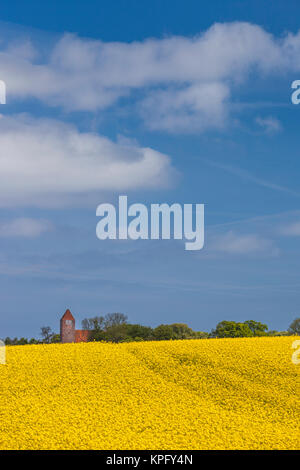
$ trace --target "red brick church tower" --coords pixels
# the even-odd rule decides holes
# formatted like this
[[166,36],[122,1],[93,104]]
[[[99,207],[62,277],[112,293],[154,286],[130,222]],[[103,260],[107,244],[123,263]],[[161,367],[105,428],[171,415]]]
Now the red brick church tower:
[[61,342],[64,343],[83,342],[87,342],[89,338],[90,332],[89,330],[75,330],[75,319],[68,308],[60,320],[60,330]]
[[75,320],[72,314],[68,308],[60,320],[60,329],[61,341],[62,343],[66,343],[75,342]]

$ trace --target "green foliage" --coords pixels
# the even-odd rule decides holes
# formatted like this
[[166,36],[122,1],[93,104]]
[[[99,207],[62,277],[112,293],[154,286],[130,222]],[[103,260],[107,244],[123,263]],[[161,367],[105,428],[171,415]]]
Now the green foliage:
[[[267,324],[252,320],[248,320],[244,322],[226,321],[219,322],[214,330],[210,333],[199,331],[193,331],[186,323],[161,324],[154,328],[138,324],[131,324],[127,322],[127,316],[121,313],[111,313],[104,316],[96,316],[91,318],[87,318],[82,321],[82,328],[90,331],[89,341],[103,341],[116,343],[138,341],[161,340],[200,339],[211,338],[215,337],[224,338],[261,336],[283,336],[293,334],[300,335],[300,318],[296,318],[290,326],[288,331],[277,331],[273,330],[269,331]],[[41,327],[42,342],[31,337],[29,341],[25,338],[16,338],[12,339],[8,337],[4,340],[6,345],[18,345],[61,342],[60,335],[53,332],[50,327]]]
[[8,345],[12,346],[15,345],[21,345],[34,344],[38,344],[41,342],[37,340],[36,339],[32,338],[28,341],[28,339],[23,337],[19,339],[15,337],[16,338],[12,338],[6,337],[4,341],[5,344]]
[[[34,338],[32,338],[29,340],[29,344],[39,344],[39,341]],[[59,337],[59,341],[60,339],[60,335],[58,335]]]
[[93,331],[90,340],[93,341],[100,341],[117,342],[115,343],[134,341],[134,340],[141,341],[148,340],[152,338],[152,329],[143,325],[135,324],[119,323],[121,324],[114,324],[110,326],[105,326],[103,330],[99,331]]
[[154,339],[159,340],[168,340],[173,339],[173,333],[174,335],[173,329],[171,325],[167,325],[161,324],[154,329],[153,332]]
[[268,331],[267,335],[270,336],[288,336],[290,335],[289,331],[281,331],[272,330]]
[[210,337],[210,334],[207,332],[198,331],[194,332],[194,338],[197,339],[206,339]]
[[19,345],[24,345],[28,344],[28,340],[25,338],[23,337],[19,339],[18,342]]
[[293,335],[300,335],[300,317],[294,320],[289,327],[289,333]]
[[151,339],[153,335],[153,331],[152,328],[138,324],[127,324],[126,327],[126,331],[128,336],[132,338],[140,338],[140,340],[147,340]]
[[103,331],[101,336],[103,340],[116,343],[122,342],[126,341],[128,337],[125,324],[117,324],[110,326],[106,327],[104,333]]
[[227,337],[233,338],[234,337],[249,337],[254,336],[254,333],[246,323],[241,323],[233,321],[223,321],[219,323],[218,323],[215,330],[212,331],[212,337],[224,338]]
[[82,328],[86,330],[95,331],[101,331],[104,327],[105,318],[102,316],[96,316],[92,318],[87,318],[82,321]]
[[[56,343],[60,342],[60,334],[55,334],[49,326],[46,327],[42,327],[41,330],[42,341],[40,342],[48,344],[51,343]],[[35,341],[32,337],[32,341],[34,342]],[[35,343],[30,343],[33,344]]]
[[121,313],[111,313],[104,316],[98,316],[91,318],[87,318],[82,321],[82,328],[90,330],[91,332],[89,339],[89,341],[99,341],[120,342],[125,341],[127,336],[128,336],[126,328],[127,326],[127,316]]
[[54,332],[51,338],[51,343],[59,343],[61,340],[60,334],[56,334]]
[[45,327],[41,327],[41,331],[40,335],[42,338],[42,342],[45,343],[50,343],[54,333],[52,331],[50,327],[48,326],[43,326]]
[[[101,325],[101,329],[99,327],[92,329],[90,340],[95,341],[124,342],[134,341],[157,340],[195,339],[200,339],[212,337],[241,337],[264,336],[269,334],[267,325],[253,320],[248,320],[243,323],[232,321],[223,321],[218,324],[215,330],[210,334],[206,332],[198,332],[194,331],[185,323],[162,324],[153,329],[139,324],[131,324],[127,323],[127,316],[120,314],[110,314],[103,317],[96,317],[93,319],[86,319],[82,326],[95,325]],[[95,318],[102,320],[95,322]]]
[[248,320],[243,323],[248,326],[252,332],[254,336],[266,336],[267,334],[268,326],[265,324],[252,320]]
[[172,338],[173,339],[189,339],[194,337],[195,336],[195,332],[189,327],[186,324],[182,323],[175,323],[170,325],[173,331]]
[[[207,338],[209,333],[201,332],[195,332],[184,323],[176,323],[169,325],[160,325],[153,329],[149,327],[138,324],[131,324],[126,322],[127,317],[122,317],[113,315],[115,316],[104,316],[101,324],[102,328],[96,328],[91,331],[90,341],[128,342],[133,341],[162,340],[178,339]],[[83,326],[92,325],[93,319],[86,319],[83,324]]]

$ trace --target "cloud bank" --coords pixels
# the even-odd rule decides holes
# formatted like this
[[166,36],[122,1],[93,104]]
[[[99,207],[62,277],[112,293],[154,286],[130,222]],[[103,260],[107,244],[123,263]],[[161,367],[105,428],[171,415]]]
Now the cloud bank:
[[70,203],[74,200],[83,199],[90,193],[102,191],[116,191],[151,188],[167,185],[175,172],[171,165],[169,157],[150,148],[144,148],[125,142],[115,143],[105,137],[96,134],[79,132],[76,127],[55,120],[45,119],[34,119],[25,115],[0,118],[0,206],[18,205],[55,206]]
[[52,231],[54,227],[51,222],[42,219],[22,218],[18,218],[5,222],[0,222],[0,237],[6,238],[17,237],[31,238],[35,238],[46,232]]
[[[216,24],[195,37],[172,37],[128,43],[112,42],[80,38],[68,33],[43,48],[37,40],[1,41],[0,49],[1,79],[6,82],[8,100],[36,99],[48,106],[56,106],[67,112],[77,111],[94,112],[118,105],[118,100],[127,96],[134,110],[150,129],[171,132],[199,132],[226,127],[232,110],[231,97],[236,88],[244,85],[250,76],[267,77],[300,70],[300,32],[276,38],[257,25],[238,22],[223,24]],[[16,115],[0,119],[0,206],[19,205],[55,206],[71,204],[99,191],[118,191],[166,186],[175,174],[168,156],[149,148],[143,148],[136,144],[117,142],[95,133],[81,132],[74,126],[52,119],[34,119],[28,116]],[[258,116],[256,124],[268,134],[280,130],[280,123],[272,116]],[[256,179],[257,183],[282,190],[286,189]]]
[[[67,33],[53,44],[45,54],[34,41],[2,45],[0,50],[1,78],[6,81],[9,95],[17,99],[35,98],[51,106],[60,106],[69,111],[75,110],[96,111],[114,105],[120,98],[128,96],[137,103],[138,112],[150,128],[171,131],[197,131],[223,127],[230,109],[230,98],[235,86],[246,82],[249,76],[267,77],[300,70],[300,32],[276,38],[259,26],[243,22],[214,25],[207,30],[194,37],[171,37],[160,39],[149,39],[139,42],[126,43],[84,39]],[[141,90],[137,98],[132,91]],[[274,123],[264,123],[270,128]]]

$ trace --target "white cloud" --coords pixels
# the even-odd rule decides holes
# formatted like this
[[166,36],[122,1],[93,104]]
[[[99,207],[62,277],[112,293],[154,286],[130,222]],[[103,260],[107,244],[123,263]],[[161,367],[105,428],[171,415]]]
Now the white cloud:
[[212,243],[211,248],[213,251],[222,252],[228,254],[242,255],[259,254],[263,254],[278,255],[278,249],[274,245],[273,241],[262,237],[256,234],[238,234],[232,231],[228,231],[227,233],[220,235],[214,237]]
[[41,219],[23,218],[16,218],[18,219],[11,220],[7,222],[0,222],[0,237],[15,237],[34,238],[39,236],[43,233],[53,230],[53,225],[49,221]]
[[283,235],[290,236],[300,236],[300,222],[296,222],[294,223],[285,225],[280,229],[280,233]]
[[263,118],[259,117],[256,118],[256,122],[265,132],[270,134],[273,133],[280,131],[282,128],[281,124],[279,120],[271,116]]
[[20,116],[0,118],[0,205],[5,206],[14,204],[23,205],[63,205],[84,197],[93,192],[106,191],[119,191],[143,188],[153,188],[163,186],[169,183],[175,173],[171,166],[169,157],[149,148],[142,148],[130,143],[115,143],[105,137],[91,133],[80,133],[74,126],[53,120],[40,119],[36,120],[24,115]]
[[141,113],[145,120],[149,128],[159,130],[163,129],[172,132],[182,131],[187,132],[202,131],[211,128],[223,128],[227,120],[227,103],[229,95],[229,88],[221,83],[199,83],[184,88],[180,90],[176,89],[163,91],[155,91],[142,102],[141,109]]
[[[115,103],[120,97],[128,95],[132,90],[141,89],[145,95],[145,99],[136,98],[132,93],[132,100],[138,100],[138,105],[147,124],[152,128],[161,126],[165,130],[172,131],[203,130],[210,126],[217,127],[224,124],[229,108],[227,102],[236,84],[241,85],[255,71],[256,75],[273,77],[278,74],[300,70],[300,31],[297,35],[289,34],[282,38],[276,38],[259,26],[241,22],[216,24],[195,37],[172,37],[161,39],[148,39],[141,42],[124,43],[116,42],[106,43],[98,40],[82,39],[70,34],[66,34],[50,47],[46,56],[41,51],[37,41],[20,46],[9,45],[0,49],[1,77],[7,84],[8,96],[22,99],[33,96],[51,106],[62,106],[69,110],[83,110],[92,111],[105,108]],[[160,124],[154,124],[157,117]]]

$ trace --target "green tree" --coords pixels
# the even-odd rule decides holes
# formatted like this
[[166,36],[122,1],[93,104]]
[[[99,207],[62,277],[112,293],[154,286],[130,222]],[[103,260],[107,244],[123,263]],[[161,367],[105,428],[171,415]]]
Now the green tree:
[[266,336],[267,334],[268,326],[265,324],[252,320],[248,320],[244,322],[245,325],[249,325],[248,326],[253,333],[254,336]]
[[104,323],[105,329],[114,326],[122,325],[127,323],[127,319],[128,317],[122,313],[110,313],[106,315],[104,319]]
[[240,323],[233,321],[223,321],[219,323],[218,323],[215,330],[212,331],[212,336],[215,337],[223,338],[228,337],[249,337],[254,336],[253,333],[249,327],[249,326],[244,323]]
[[18,345],[24,345],[28,344],[28,342],[27,338],[22,337],[22,339],[21,337],[18,341]]
[[40,334],[42,338],[42,342],[45,343],[50,343],[53,335],[53,333],[50,327],[48,326],[43,326],[45,327],[41,327],[41,332]]
[[153,335],[153,331],[151,327],[144,326],[139,324],[127,324],[126,327],[126,332],[129,337],[134,338],[138,338],[142,340],[146,340],[150,339]]
[[117,324],[107,327],[100,337],[101,338],[106,341],[117,343],[123,342],[127,341],[131,339],[130,336],[128,336],[126,328],[127,325],[123,323],[119,324]]
[[209,333],[200,331],[196,331],[195,333],[194,331],[194,337],[198,339],[206,339],[210,337]]
[[32,338],[29,340],[29,344],[39,344],[39,341],[34,338]]
[[105,320],[104,316],[96,316],[92,318],[86,318],[83,320],[82,321],[82,328],[87,330],[94,331],[100,331],[104,329]]
[[287,331],[283,331],[269,330],[267,333],[268,336],[288,336],[291,334]]
[[169,325],[167,325],[161,324],[154,329],[153,332],[154,339],[159,340],[168,340],[173,339],[174,335],[174,333],[173,328]]
[[289,331],[290,334],[295,335],[300,335],[300,317],[299,317],[294,320],[293,321],[289,327],[288,331]]
[[186,339],[191,338],[195,336],[195,334],[191,328],[187,325],[183,323],[174,323],[170,325],[168,325],[172,328],[173,332],[172,338],[175,339]]
[[52,342],[50,343],[59,343],[61,340],[60,334],[53,333],[53,334],[50,341]]

